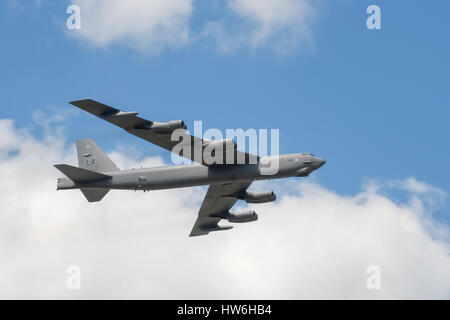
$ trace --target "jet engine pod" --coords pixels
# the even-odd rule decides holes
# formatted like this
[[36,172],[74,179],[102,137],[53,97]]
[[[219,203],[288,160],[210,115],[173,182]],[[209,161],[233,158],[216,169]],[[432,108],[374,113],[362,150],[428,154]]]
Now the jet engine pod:
[[136,129],[141,129],[148,130],[152,131],[156,133],[170,133],[176,130],[177,129],[185,129],[187,128],[183,120],[175,120],[174,121],[164,122],[153,122],[142,125],[137,126]]
[[230,161],[234,162],[234,156],[237,146],[233,139],[221,139],[223,140],[212,141],[208,141],[205,146],[203,153],[204,156],[203,159],[206,165],[212,165],[217,164],[219,165],[228,163]]
[[241,223],[252,222],[258,220],[258,216],[255,211],[251,210],[244,210],[239,212],[233,213],[228,212],[228,213],[225,217],[229,222],[236,223]]
[[311,174],[311,169],[309,167],[305,167],[301,169],[297,171],[297,172],[296,176],[299,177],[305,177],[309,176],[310,172]]
[[242,193],[237,195],[237,198],[245,201],[248,203],[263,203],[272,202],[276,200],[276,196],[273,191],[265,192],[259,192],[248,190],[246,190],[246,191]]
[[221,139],[223,140],[218,140],[209,142],[208,145],[208,146],[212,148],[217,149],[233,150],[237,148],[235,141],[232,139]]

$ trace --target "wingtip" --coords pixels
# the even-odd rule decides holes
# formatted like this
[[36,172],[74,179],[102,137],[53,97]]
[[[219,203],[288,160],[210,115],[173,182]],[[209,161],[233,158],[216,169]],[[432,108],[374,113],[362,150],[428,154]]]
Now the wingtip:
[[189,237],[195,237],[207,235],[210,233],[208,232],[191,232],[189,235]]
[[77,105],[77,103],[88,101],[93,100],[89,98],[84,98],[86,99],[81,99],[69,101],[69,103],[75,106]]

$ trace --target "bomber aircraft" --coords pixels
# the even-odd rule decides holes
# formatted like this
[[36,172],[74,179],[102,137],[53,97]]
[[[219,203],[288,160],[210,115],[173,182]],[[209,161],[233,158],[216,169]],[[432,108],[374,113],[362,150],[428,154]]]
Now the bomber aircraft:
[[[218,225],[222,219],[232,223],[240,223],[256,221],[258,217],[254,211],[248,210],[233,213],[229,211],[239,199],[251,203],[264,203],[276,200],[274,192],[259,192],[247,190],[254,180],[264,180],[291,177],[304,177],[325,164],[325,160],[308,153],[277,155],[260,157],[237,149],[234,139],[210,140],[190,135],[183,121],[158,122],[139,118],[137,112],[125,112],[90,99],[69,102],[73,105],[115,125],[138,137],[191,160],[196,163],[179,165],[127,170],[120,170],[106,154],[90,139],[80,140],[76,143],[79,167],[63,164],[55,165],[67,178],[58,179],[57,190],[80,189],[89,202],[101,201],[111,189],[145,191],[209,185],[208,189],[191,232],[189,236],[201,236],[213,231],[227,230],[233,227]],[[274,164],[276,162],[276,171],[267,170]]]

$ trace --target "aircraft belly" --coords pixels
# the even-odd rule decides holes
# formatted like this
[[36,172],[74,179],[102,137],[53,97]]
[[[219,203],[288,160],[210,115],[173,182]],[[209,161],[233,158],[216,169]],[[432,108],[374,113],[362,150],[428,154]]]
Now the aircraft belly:
[[254,167],[236,167],[214,168],[210,168],[198,165],[191,166],[175,167],[166,167],[148,170],[144,169],[124,171],[114,176],[110,188],[117,189],[146,190],[153,190],[206,185],[213,183],[223,183],[248,180],[254,178],[256,172]]

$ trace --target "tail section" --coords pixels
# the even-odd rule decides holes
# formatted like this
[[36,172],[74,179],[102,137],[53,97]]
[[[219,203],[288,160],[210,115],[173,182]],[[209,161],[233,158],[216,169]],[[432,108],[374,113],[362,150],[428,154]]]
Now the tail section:
[[114,163],[96,144],[92,139],[85,139],[79,140],[76,144],[78,157],[79,167],[85,169],[96,172],[112,172],[119,171],[118,167]]
[[[99,181],[112,178],[112,176],[104,173],[111,173],[119,171],[118,167],[114,163],[96,144],[92,139],[78,140],[76,144],[79,164],[79,168],[63,164],[54,166],[58,169],[71,180],[76,183],[85,183]],[[81,188],[80,190],[89,202],[100,202],[111,189],[91,188]],[[64,189],[64,179],[60,179],[58,182],[58,189]]]

